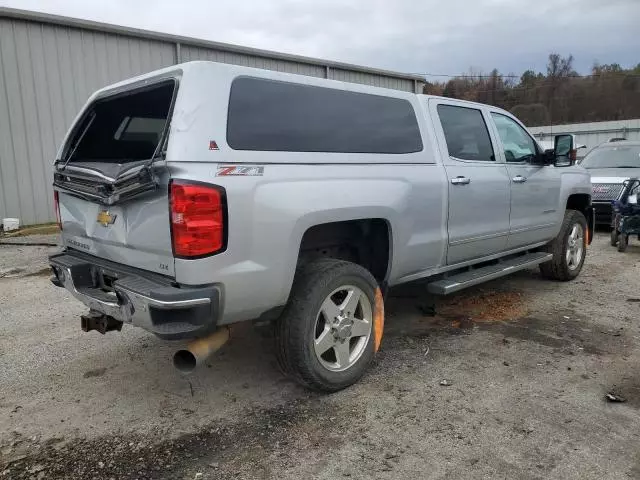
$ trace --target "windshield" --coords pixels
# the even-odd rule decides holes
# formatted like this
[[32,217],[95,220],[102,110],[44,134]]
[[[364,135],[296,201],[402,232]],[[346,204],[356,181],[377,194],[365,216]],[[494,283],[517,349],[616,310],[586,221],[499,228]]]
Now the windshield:
[[622,146],[602,148],[595,149],[587,155],[581,163],[582,166],[588,169],[603,168],[640,168],[640,145]]

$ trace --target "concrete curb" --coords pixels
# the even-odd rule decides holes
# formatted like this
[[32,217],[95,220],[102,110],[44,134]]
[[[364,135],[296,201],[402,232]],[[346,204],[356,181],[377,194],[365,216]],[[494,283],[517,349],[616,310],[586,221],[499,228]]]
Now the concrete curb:
[[54,234],[34,234],[26,236],[16,236],[0,237],[0,245],[23,246],[51,246],[53,247],[61,245],[61,238],[59,232]]

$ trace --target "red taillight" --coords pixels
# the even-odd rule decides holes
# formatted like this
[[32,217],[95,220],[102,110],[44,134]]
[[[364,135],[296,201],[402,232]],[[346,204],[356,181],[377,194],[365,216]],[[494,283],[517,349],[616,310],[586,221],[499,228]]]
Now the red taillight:
[[218,187],[172,181],[170,188],[170,206],[173,248],[175,256],[191,258],[209,255],[223,250],[225,246],[224,203],[223,191]]
[[56,217],[57,224],[60,230],[62,230],[62,226],[60,210],[59,199],[59,195],[58,191],[54,191],[54,205]]

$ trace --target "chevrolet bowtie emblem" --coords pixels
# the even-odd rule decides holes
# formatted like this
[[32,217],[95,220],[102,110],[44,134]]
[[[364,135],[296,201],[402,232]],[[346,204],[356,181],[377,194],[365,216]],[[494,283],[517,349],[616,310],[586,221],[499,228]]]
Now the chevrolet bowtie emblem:
[[113,214],[114,215],[111,214],[107,211],[100,211],[100,212],[97,217],[97,222],[103,226],[104,227],[111,225],[116,221],[117,215]]

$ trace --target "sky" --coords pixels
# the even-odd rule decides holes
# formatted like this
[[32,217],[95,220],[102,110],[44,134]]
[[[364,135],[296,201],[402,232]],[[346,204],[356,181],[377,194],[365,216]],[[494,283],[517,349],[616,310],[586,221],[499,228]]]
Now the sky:
[[[503,74],[521,74],[524,70],[546,71],[547,54],[554,52],[575,57],[574,66],[579,73],[587,74],[594,63],[618,63],[625,67],[640,64],[640,0],[223,0],[0,0],[0,6],[38,11],[258,48],[357,64],[409,73],[453,75],[470,72],[488,72],[495,67]],[[446,80],[446,77],[428,76],[429,80]]]

